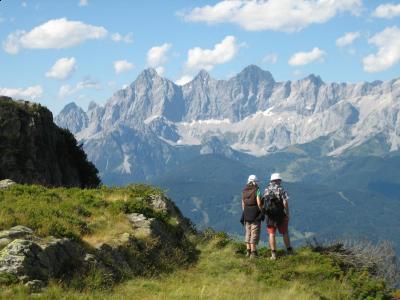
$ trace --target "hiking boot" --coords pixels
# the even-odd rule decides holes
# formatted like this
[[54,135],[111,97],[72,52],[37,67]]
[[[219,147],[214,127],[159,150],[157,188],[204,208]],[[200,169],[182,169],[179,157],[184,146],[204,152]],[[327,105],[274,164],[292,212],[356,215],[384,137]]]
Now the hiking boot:
[[277,258],[276,253],[277,252],[273,251],[272,250],[270,260],[276,260]]
[[288,247],[287,250],[287,255],[291,255],[294,254],[293,249],[292,247]]
[[250,249],[249,251],[248,249],[246,252],[246,256],[245,254],[246,257],[250,257],[251,253]]
[[252,259],[254,259],[258,257],[257,252],[256,251],[252,251],[250,254],[249,258]]

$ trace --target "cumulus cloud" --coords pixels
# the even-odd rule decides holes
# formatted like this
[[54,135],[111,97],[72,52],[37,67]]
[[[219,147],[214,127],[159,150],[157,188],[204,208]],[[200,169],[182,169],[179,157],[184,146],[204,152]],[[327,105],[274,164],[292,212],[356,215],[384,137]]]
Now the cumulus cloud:
[[43,94],[43,88],[39,85],[35,85],[37,86],[33,86],[25,88],[1,88],[0,86],[0,95],[8,96],[17,99],[24,99],[35,100],[41,98]]
[[69,78],[75,70],[76,66],[76,61],[74,57],[70,57],[72,58],[62,58],[56,61],[52,67],[50,69],[45,75],[46,77],[58,79],[63,80]]
[[267,63],[274,64],[278,61],[278,54],[274,53],[268,53],[270,54],[266,54],[262,60],[263,63]]
[[98,82],[91,79],[87,79],[80,82],[78,82],[75,86],[67,84],[61,86],[58,94],[60,98],[64,98],[85,89],[91,89],[100,90],[101,88],[100,84]]
[[183,75],[183,76],[175,81],[175,84],[180,85],[184,85],[189,82],[193,80],[193,77],[188,75]]
[[169,43],[164,43],[164,44],[150,48],[147,53],[147,64],[151,67],[156,68],[157,72],[161,75],[163,74],[165,70],[163,66],[162,65],[166,63],[167,59],[167,54],[172,45]]
[[363,67],[365,71],[370,72],[376,72],[383,71],[391,67],[400,61],[400,29],[396,26],[392,26],[394,27],[389,27],[371,37],[367,42],[374,45],[378,48],[378,52],[374,54],[371,54],[363,58]]
[[327,22],[341,12],[349,12],[353,14],[358,14],[362,7],[362,0],[338,0],[334,1],[320,0],[271,0],[267,1],[247,0],[223,0],[214,5],[208,5],[201,7],[197,7],[189,11],[177,13],[186,21],[195,22],[204,22],[209,24],[224,23],[234,23],[247,30],[253,31],[258,30],[270,30],[290,32],[298,31],[312,24]]
[[114,69],[116,74],[120,74],[120,73],[128,71],[134,68],[134,65],[126,60],[119,60],[114,62]]
[[315,47],[309,52],[299,52],[294,54],[290,59],[288,63],[293,66],[300,66],[309,64],[315,62],[322,62],[326,53],[317,47]]
[[120,34],[121,33],[114,33],[113,35],[112,33],[111,39],[115,42],[119,42],[132,43],[133,41],[133,34],[131,33],[126,34],[125,36]]
[[360,33],[358,32],[349,32],[344,35],[340,37],[336,40],[336,45],[339,47],[344,47],[352,44],[356,39],[360,37]]
[[6,52],[10,54],[17,54],[22,48],[33,49],[59,49],[72,47],[91,39],[99,39],[104,38],[107,34],[107,30],[103,27],[89,25],[79,21],[70,21],[65,18],[54,19],[47,22],[34,28],[28,32],[19,30],[9,34],[7,38],[3,43],[3,47]]
[[392,18],[400,16],[400,4],[391,4],[387,3],[389,4],[384,4],[380,5],[376,8],[372,14],[375,17],[379,18],[392,19]]
[[78,5],[82,7],[82,6],[86,6],[90,3],[89,2],[88,0],[80,0]]
[[197,47],[193,48],[188,51],[188,58],[186,63],[186,67],[190,69],[202,69],[209,70],[213,69],[215,65],[225,63],[233,59],[241,46],[236,43],[236,38],[233,36],[226,36],[221,42],[215,45],[213,49],[204,49]]

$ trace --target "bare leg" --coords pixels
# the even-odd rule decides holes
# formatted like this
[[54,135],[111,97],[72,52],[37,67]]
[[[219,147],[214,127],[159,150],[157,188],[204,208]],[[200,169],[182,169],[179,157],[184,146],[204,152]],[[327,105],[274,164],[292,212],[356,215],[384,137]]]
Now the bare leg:
[[250,243],[246,243],[246,247],[248,251],[249,250],[250,252],[251,248],[251,244]]
[[288,232],[283,235],[283,240],[285,245],[287,249],[291,247],[290,242],[289,236]]
[[251,252],[257,251],[256,250],[256,244],[250,244],[251,248]]
[[269,244],[272,251],[275,251],[276,249],[276,238],[275,234],[271,234],[270,232],[269,237]]

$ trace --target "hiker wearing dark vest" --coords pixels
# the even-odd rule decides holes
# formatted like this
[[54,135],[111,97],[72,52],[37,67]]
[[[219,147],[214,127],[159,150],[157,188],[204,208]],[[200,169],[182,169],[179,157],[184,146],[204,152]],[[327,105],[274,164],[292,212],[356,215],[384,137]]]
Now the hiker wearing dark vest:
[[247,252],[246,256],[252,258],[257,257],[257,245],[259,241],[261,228],[261,222],[263,217],[262,210],[261,194],[257,183],[258,181],[256,175],[250,175],[248,178],[248,182],[243,190],[242,199],[243,219],[246,233],[245,240],[247,248]]
[[269,235],[269,243],[271,250],[271,259],[274,260],[276,259],[276,228],[283,236],[283,240],[286,247],[288,253],[292,253],[292,249],[290,242],[288,230],[289,214],[289,205],[288,203],[289,197],[287,193],[281,185],[282,180],[279,173],[273,173],[271,176],[269,185],[265,188],[263,199],[264,200],[265,212],[267,216],[267,231]]

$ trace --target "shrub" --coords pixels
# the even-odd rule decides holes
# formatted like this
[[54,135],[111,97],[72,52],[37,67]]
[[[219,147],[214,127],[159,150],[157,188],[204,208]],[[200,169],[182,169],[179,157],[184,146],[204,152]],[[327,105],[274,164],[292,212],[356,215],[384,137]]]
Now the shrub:
[[346,271],[354,287],[354,293],[359,297],[366,299],[371,296],[385,299],[384,295],[384,291],[388,288],[392,290],[398,287],[400,283],[400,266],[395,253],[392,243],[388,241],[383,241],[375,245],[368,241],[354,241],[354,240],[334,242],[325,246],[315,239],[307,242],[309,246],[314,251],[326,254],[334,258],[341,268]]

